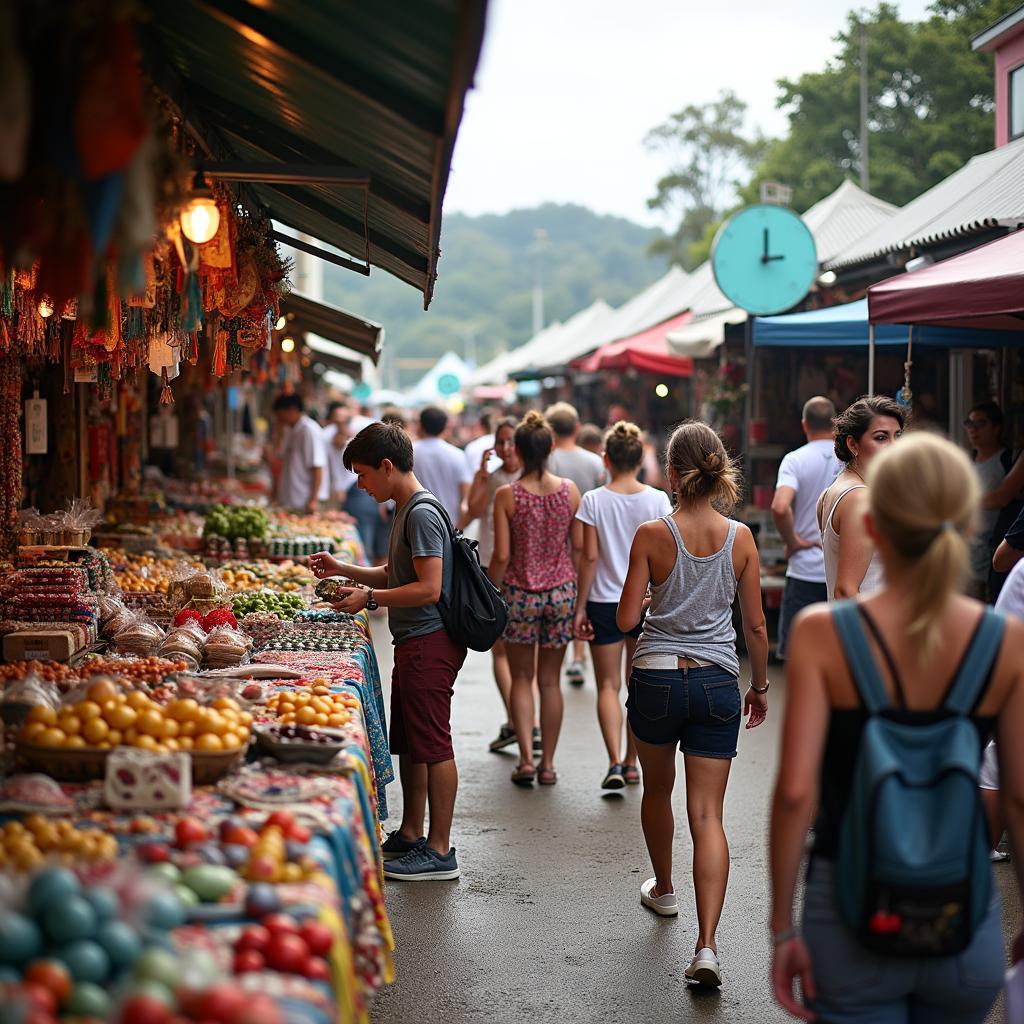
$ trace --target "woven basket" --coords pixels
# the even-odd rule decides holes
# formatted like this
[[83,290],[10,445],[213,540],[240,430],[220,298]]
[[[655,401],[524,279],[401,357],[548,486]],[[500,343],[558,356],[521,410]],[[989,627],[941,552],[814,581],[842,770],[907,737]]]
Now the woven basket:
[[[54,748],[19,742],[16,746],[16,758],[28,768],[48,775],[58,781],[69,782],[81,782],[105,778],[108,750],[92,748]],[[212,785],[239,766],[245,758],[246,747],[233,751],[207,753],[191,751],[192,779],[194,785]]]

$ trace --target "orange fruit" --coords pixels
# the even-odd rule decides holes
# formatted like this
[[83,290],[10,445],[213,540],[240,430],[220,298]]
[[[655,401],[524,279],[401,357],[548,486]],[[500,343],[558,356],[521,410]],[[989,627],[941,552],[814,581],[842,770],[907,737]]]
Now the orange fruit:
[[108,738],[109,732],[109,728],[105,720],[99,717],[94,717],[86,720],[82,728],[82,734],[85,740],[91,744],[96,744]]
[[30,711],[26,720],[29,723],[41,723],[47,726],[52,726],[56,724],[57,720],[57,714],[54,709],[46,705],[36,705]]
[[73,734],[67,736],[63,744],[64,748],[85,748],[87,744],[84,738],[78,734]]
[[194,721],[200,710],[198,703],[193,698],[178,698],[169,702],[166,708],[166,712],[169,717],[181,723]]
[[220,737],[222,744],[225,750],[236,750],[240,748],[242,744],[241,737],[233,731],[229,730]]
[[133,691],[127,695],[127,701],[128,705],[138,711],[149,709],[154,706],[152,701],[146,694],[141,691]]
[[231,710],[236,712],[240,710],[238,703],[233,699],[229,697],[219,697],[214,701],[213,706],[219,710]]
[[85,700],[76,704],[73,709],[77,717],[83,722],[100,717],[102,713],[101,705],[91,700]]
[[73,713],[65,712],[59,715],[57,723],[58,727],[64,731],[67,735],[77,735],[81,730],[81,722]]
[[116,686],[110,679],[97,679],[88,687],[87,692],[88,699],[101,704],[105,701],[115,696],[118,691]]
[[160,712],[155,709],[148,709],[141,712],[138,719],[137,727],[140,732],[155,738],[159,738],[163,736],[164,732],[164,719]]
[[168,738],[163,741],[163,746],[170,752],[177,752],[181,749],[178,738]]
[[179,726],[178,735],[179,738],[190,738],[196,736],[198,725],[195,720],[188,720],[190,721],[181,722]]
[[182,736],[173,741],[178,744],[178,749],[182,751],[189,751],[193,749],[193,739],[189,736]]
[[139,714],[131,707],[126,704],[120,704],[104,710],[104,717],[111,727],[123,731],[128,729],[135,725]]
[[318,713],[315,717],[314,724],[320,727],[326,727],[328,723],[329,717],[326,713]]
[[36,741],[39,745],[49,747],[58,747],[63,745],[66,738],[66,734],[58,728],[52,727],[47,727],[38,737]]
[[338,728],[347,724],[347,715],[339,713],[334,713],[328,716],[327,726]]
[[139,749],[155,751],[157,747],[157,743],[153,736],[146,734],[140,734],[132,741],[131,745]]
[[209,712],[206,723],[207,727],[205,731],[219,736],[230,730],[230,722],[218,712]]
[[302,706],[296,713],[296,721],[300,724],[307,725],[311,725],[315,722],[317,715],[316,711],[312,707]]
[[208,732],[201,735],[196,738],[193,749],[200,752],[218,752],[224,749],[223,743],[220,736]]
[[123,741],[123,734],[120,730],[114,729],[110,729],[105,740],[112,746],[120,745]]
[[40,721],[30,721],[24,726],[20,732],[19,737],[22,741],[29,743],[37,743],[39,735],[47,729],[47,725]]
[[162,720],[162,736],[164,740],[175,738],[179,732],[179,724],[175,719],[166,717]]

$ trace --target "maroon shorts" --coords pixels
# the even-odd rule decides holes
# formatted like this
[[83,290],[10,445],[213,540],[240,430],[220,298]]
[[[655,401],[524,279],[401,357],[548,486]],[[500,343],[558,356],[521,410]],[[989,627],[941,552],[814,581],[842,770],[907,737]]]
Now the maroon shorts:
[[413,763],[432,764],[454,759],[450,727],[451,703],[455,679],[465,660],[467,651],[453,642],[445,630],[407,640],[395,648],[391,696],[390,750],[393,754],[408,755]]

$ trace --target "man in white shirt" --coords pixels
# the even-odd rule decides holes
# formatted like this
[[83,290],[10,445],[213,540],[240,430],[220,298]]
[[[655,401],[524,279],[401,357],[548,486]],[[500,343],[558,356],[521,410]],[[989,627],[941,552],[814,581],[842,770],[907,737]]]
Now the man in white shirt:
[[557,476],[569,479],[576,483],[581,495],[605,484],[607,475],[602,458],[578,446],[576,442],[580,427],[579,417],[576,409],[567,402],[558,402],[548,408],[544,414],[554,434],[554,446],[548,461],[548,470]]
[[816,515],[817,501],[821,494],[835,479],[842,467],[834,451],[833,421],[836,411],[833,402],[824,396],[810,398],[804,405],[801,425],[808,443],[786,455],[780,464],[775,493],[771,508],[774,523],[785,544],[788,561],[785,589],[779,619],[778,658],[784,659],[789,628],[798,612],[810,604],[827,600],[823,555]]
[[321,428],[304,411],[303,401],[298,394],[282,394],[274,401],[273,410],[279,424],[284,430],[281,458],[281,470],[275,499],[281,507],[311,514],[317,512],[321,502],[329,498],[329,483],[327,469],[327,453]]
[[452,523],[460,527],[465,525],[464,507],[473,474],[470,470],[462,451],[441,438],[448,425],[448,416],[441,408],[430,406],[422,410],[419,417],[420,437],[413,445],[415,471],[418,479],[442,504],[450,516]]
[[[479,470],[482,457],[484,452],[494,448],[495,444],[494,423],[496,416],[492,410],[486,409],[481,414],[478,421],[480,434],[466,443],[463,452],[471,477]],[[501,466],[501,460],[493,455],[489,461],[488,470],[492,472]]]

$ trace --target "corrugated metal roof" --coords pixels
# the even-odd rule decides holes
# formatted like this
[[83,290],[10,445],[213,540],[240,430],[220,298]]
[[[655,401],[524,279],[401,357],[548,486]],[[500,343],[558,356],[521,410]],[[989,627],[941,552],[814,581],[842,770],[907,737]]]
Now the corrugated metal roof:
[[[355,167],[371,173],[365,225],[362,190],[330,186],[253,184],[250,189],[277,220],[361,259],[369,250],[369,261],[422,291],[426,307],[432,295],[439,249],[441,208],[465,96],[477,64],[484,28],[486,0],[396,0],[380,5],[309,0],[149,0],[150,63],[157,84],[181,107],[186,120],[213,150],[213,158],[266,162],[270,161]],[[165,57],[174,70],[160,66]]]
[[[573,315],[555,330],[542,331],[527,343],[510,353],[511,358],[505,368],[508,375],[512,375],[554,365],[564,365],[584,352],[589,351],[589,339],[601,329],[601,325],[614,315],[613,309],[603,300],[599,300]],[[581,343],[588,346],[580,351]]]
[[864,191],[850,179],[846,179],[834,192],[809,208],[802,216],[815,238],[819,264],[824,264],[832,259],[840,256],[870,231],[887,222],[898,212],[899,208]]
[[845,252],[830,261],[826,266],[837,270],[867,262],[888,254],[934,244],[943,240],[1003,226],[1015,228],[1024,223],[1024,139],[1019,139],[1005,146],[974,157],[961,169],[920,195],[887,221],[859,240]]
[[381,325],[350,313],[332,305],[292,292],[281,300],[280,309],[289,322],[289,330],[318,335],[359,354],[369,356],[376,364],[384,339],[385,331]]

